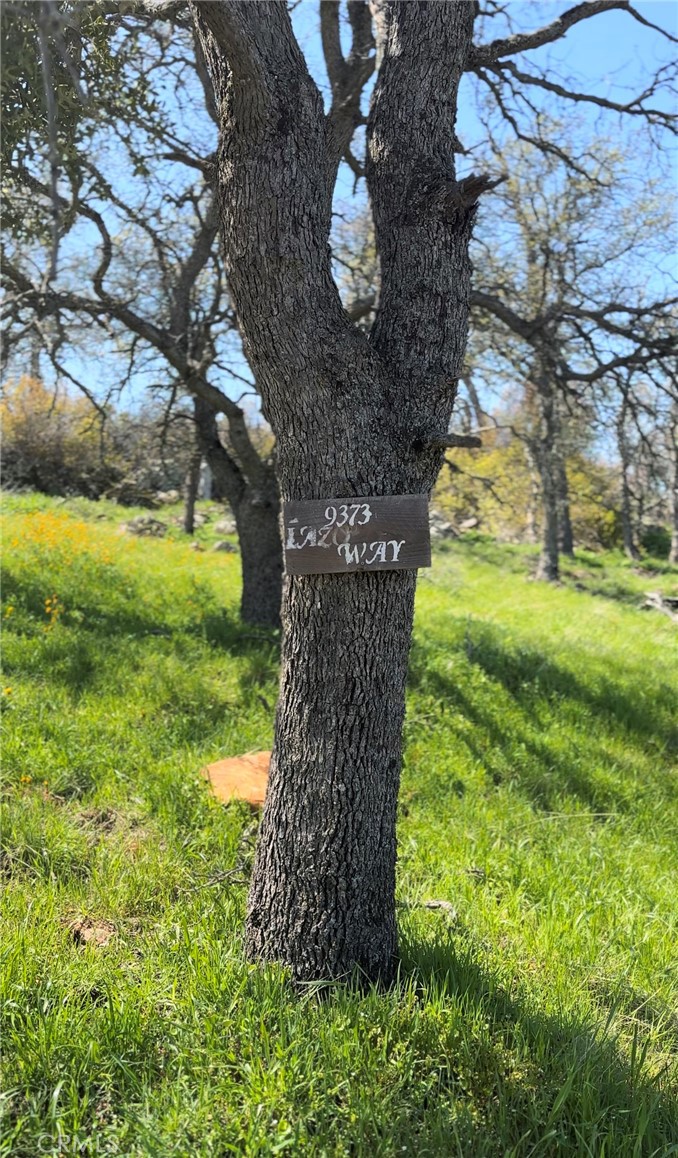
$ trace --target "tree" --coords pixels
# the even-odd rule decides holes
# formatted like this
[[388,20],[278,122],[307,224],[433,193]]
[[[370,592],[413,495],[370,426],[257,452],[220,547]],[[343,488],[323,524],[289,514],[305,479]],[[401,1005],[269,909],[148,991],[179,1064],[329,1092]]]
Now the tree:
[[[92,399],[92,389],[70,368],[69,351],[78,350],[84,328],[98,332],[100,342],[115,344],[117,356],[126,360],[123,382],[151,371],[163,380],[169,408],[182,394],[194,397],[198,452],[207,459],[233,511],[240,544],[243,579],[241,613],[247,623],[278,626],[282,577],[278,490],[270,455],[257,454],[241,407],[217,382],[225,372],[253,394],[251,377],[229,365],[240,344],[217,241],[218,221],[212,184],[213,160],[198,150],[213,137],[215,112],[211,90],[190,28],[169,28],[143,13],[126,26],[122,52],[115,26],[78,4],[52,8],[55,19],[43,28],[44,6],[21,6],[20,29],[12,43],[18,63],[5,79],[7,104],[27,108],[6,146],[8,232],[2,272],[7,346],[21,348],[37,337],[59,377],[67,377]],[[87,105],[65,101],[65,127],[54,146],[62,168],[60,183],[43,179],[40,150],[48,144],[45,112],[35,94],[35,61],[29,49],[38,34],[41,45],[60,44],[59,17],[69,29],[76,17],[78,34],[84,36],[92,19],[97,35],[95,48],[105,45],[116,92],[100,79]],[[186,120],[185,106],[194,107],[201,99],[204,111],[202,130]],[[173,117],[162,106],[162,92],[171,81],[176,92]],[[223,412],[229,429],[226,446],[219,435],[216,417]],[[140,94],[140,105],[116,96],[127,93]],[[82,259],[83,239],[96,259]],[[30,228],[22,208],[31,204]]]
[[[676,366],[667,360],[651,371],[624,366],[615,370],[611,388],[600,402],[612,411],[620,468],[620,506],[623,547],[629,559],[639,558],[639,545],[645,546],[652,553],[661,553],[661,539],[666,539],[666,552],[672,562],[676,517],[675,481],[676,477],[676,418],[678,414],[678,394],[676,390]],[[668,533],[661,534],[666,523],[669,528]]]
[[673,565],[678,565],[678,397],[674,397],[672,401],[667,438],[671,469],[670,476],[671,543],[669,560]]
[[[234,301],[266,414],[277,440],[276,467],[283,499],[430,492],[439,469],[466,344],[470,286],[469,242],[479,196],[493,183],[480,175],[457,179],[454,160],[457,96],[464,71],[506,70],[514,56],[560,38],[574,24],[615,6],[633,13],[628,3],[602,0],[576,6],[542,29],[474,45],[475,4],[395,3],[377,0],[371,6],[379,65],[366,128],[366,175],[381,271],[380,300],[369,335],[358,328],[343,309],[333,276],[328,243],[336,174],[360,118],[359,92],[373,66],[367,5],[348,4],[353,46],[344,58],[338,28],[338,4],[322,8],[333,48],[332,104],[327,115],[295,37],[286,4],[195,1],[191,7],[215,88],[221,130],[216,169],[224,251]],[[274,750],[249,899],[246,940],[252,957],[286,962],[298,979],[337,978],[360,968],[369,978],[392,976],[397,949],[395,910],[395,827],[405,687],[415,588],[413,571],[288,577],[283,600],[283,656]]]
[[664,200],[648,178],[642,190],[634,189],[618,151],[597,140],[591,151],[596,158],[587,175],[564,173],[559,159],[529,145],[496,151],[511,172],[498,194],[503,208],[504,240],[476,241],[472,311],[481,328],[487,331],[495,365],[502,365],[523,388],[523,402],[516,431],[523,439],[540,479],[543,511],[542,544],[538,578],[558,580],[560,552],[573,553],[566,467],[567,436],[583,430],[592,438],[597,395],[615,388],[624,372],[659,373],[676,351],[670,317],[676,299],[652,284],[651,274],[671,242]]

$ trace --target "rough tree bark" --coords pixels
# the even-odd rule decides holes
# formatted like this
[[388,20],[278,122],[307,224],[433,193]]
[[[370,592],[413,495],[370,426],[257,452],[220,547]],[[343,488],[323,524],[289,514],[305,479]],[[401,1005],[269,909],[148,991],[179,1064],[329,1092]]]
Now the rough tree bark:
[[560,537],[559,532],[559,473],[558,468],[559,418],[556,394],[547,359],[539,355],[535,359],[528,386],[534,412],[534,429],[527,437],[531,458],[538,470],[541,486],[542,522],[541,551],[536,574],[537,579],[556,582],[559,578]]
[[541,552],[536,575],[538,579],[554,582],[559,580],[559,545],[558,522],[558,496],[555,478],[547,459],[540,459],[540,472],[542,491],[542,499],[543,519]]
[[[367,128],[367,176],[382,272],[381,300],[369,338],[354,325],[343,308],[332,277],[328,238],[341,135],[332,112],[327,118],[293,34],[284,4],[224,3],[194,3],[193,8],[221,108],[222,129],[217,168],[223,240],[234,302],[266,414],[277,438],[277,472],[283,499],[429,492],[441,465],[442,450],[433,443],[447,432],[466,341],[470,276],[468,246],[477,198],[487,184],[481,179],[457,183],[452,168],[457,89],[470,50],[474,4],[381,4],[381,64]],[[337,978],[358,968],[371,978],[392,976],[397,950],[395,910],[395,827],[406,675],[416,574],[405,572],[289,577],[283,599],[283,656],[274,750],[249,899],[247,937],[250,956],[286,962],[297,979]]]
[[559,549],[561,554],[570,557],[574,557],[574,539],[570,512],[569,491],[569,485],[565,460],[562,452],[559,448],[556,452],[556,481],[558,512],[558,525]]
[[525,542],[536,544],[539,538],[537,521],[539,508],[541,504],[541,493],[539,473],[535,454],[532,449],[531,440],[525,442],[525,450],[529,468],[529,484],[528,501],[525,524]]

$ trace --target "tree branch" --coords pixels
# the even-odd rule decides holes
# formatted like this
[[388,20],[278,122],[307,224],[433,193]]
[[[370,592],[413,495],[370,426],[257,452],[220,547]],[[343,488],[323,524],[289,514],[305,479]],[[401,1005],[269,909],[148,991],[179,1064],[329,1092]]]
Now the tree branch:
[[565,11],[555,21],[532,32],[515,34],[511,36],[493,41],[489,44],[474,46],[469,55],[467,69],[472,70],[494,64],[498,59],[541,47],[545,44],[561,39],[572,26],[601,12],[616,9],[628,10],[635,15],[627,0],[587,0]]
[[330,164],[334,170],[330,179],[334,181],[339,161],[344,157],[357,177],[364,176],[364,171],[351,152],[350,145],[357,125],[361,120],[360,102],[363,88],[375,68],[374,45],[369,7],[363,0],[349,0],[348,12],[352,33],[352,43],[348,58],[344,59],[341,47],[338,0],[321,0],[320,7],[321,37],[324,57],[332,91],[332,104],[327,119]]
[[373,208],[376,242],[381,261],[381,290],[371,341],[394,374],[407,383],[402,420],[407,429],[418,430],[417,413],[424,397],[427,410],[441,414],[437,429],[446,424],[462,363],[466,332],[466,317],[461,324],[457,303],[466,303],[469,290],[468,244],[475,213],[468,185],[455,213],[441,212],[435,196],[447,196],[454,180],[454,152],[458,85],[465,68],[472,35],[475,4],[389,4],[382,63],[374,90],[367,130],[368,151],[367,181]]
[[449,433],[444,436],[432,439],[429,445],[437,449],[448,449],[459,448],[470,449],[482,447],[482,441],[479,436]]
[[645,108],[642,102],[655,91],[655,84],[625,105],[591,93],[580,93],[546,78],[525,72],[517,67],[513,61],[504,61],[499,64],[486,66],[499,77],[505,71],[522,84],[538,87],[575,103],[590,103],[609,110],[636,116],[643,116],[653,123],[661,124],[674,134],[678,132],[675,118],[671,112],[655,108]]

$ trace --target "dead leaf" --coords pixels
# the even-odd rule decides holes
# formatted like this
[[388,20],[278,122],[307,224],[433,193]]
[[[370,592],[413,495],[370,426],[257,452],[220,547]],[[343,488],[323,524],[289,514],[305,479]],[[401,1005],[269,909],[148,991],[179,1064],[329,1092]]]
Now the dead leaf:
[[201,770],[201,774],[209,783],[214,796],[221,801],[229,801],[235,798],[243,799],[254,807],[262,807],[265,798],[271,751],[259,751],[221,760],[208,765]]

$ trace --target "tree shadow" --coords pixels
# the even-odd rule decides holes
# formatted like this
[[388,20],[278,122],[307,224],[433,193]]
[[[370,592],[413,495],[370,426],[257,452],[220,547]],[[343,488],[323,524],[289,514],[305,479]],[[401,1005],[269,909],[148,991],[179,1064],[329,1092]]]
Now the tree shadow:
[[[565,700],[576,701],[635,736],[642,742],[652,741],[663,746],[670,752],[678,749],[678,726],[675,715],[675,690],[663,682],[650,704],[642,701],[641,697],[633,696],[609,676],[596,676],[595,686],[578,679],[574,673],[558,665],[543,652],[530,646],[517,649],[506,646],[501,637],[502,632],[488,624],[473,621],[472,632],[468,627],[462,648],[469,662],[483,670],[490,679],[497,681],[528,714],[535,715],[537,700]],[[412,650],[410,669],[410,685],[416,688],[426,683],[434,685],[441,694],[457,695],[457,684],[431,667],[427,646],[416,640]]]
[[[200,640],[219,653],[245,660],[245,670],[240,674],[243,687],[262,683],[262,672],[271,668],[279,652],[280,633],[274,629],[244,624],[229,608],[210,610],[185,623],[175,624],[166,620],[151,606],[144,605],[140,590],[131,582],[127,583],[123,599],[102,600],[100,591],[93,591],[91,597],[81,597],[65,606],[61,625],[74,630],[41,634],[41,629],[49,626],[44,614],[45,588],[38,578],[11,575],[9,582],[16,599],[32,614],[36,628],[47,648],[51,679],[67,688],[76,699],[96,683],[103,664],[121,662],[131,641],[135,643],[165,638],[178,650],[188,641]],[[6,659],[5,671],[10,676],[12,669],[11,659]]]
[[607,1008],[617,1010],[622,1020],[632,1027],[638,1023],[649,1029],[658,1029],[662,1032],[668,1052],[678,1055],[678,1011],[654,996],[640,991],[630,984],[624,977],[614,979],[597,978],[591,981],[589,988],[595,999]]
[[[520,983],[508,990],[467,941],[471,934],[441,930],[428,939],[402,936],[401,957],[405,982],[414,982],[423,1005],[438,1008],[449,1002],[461,1010],[467,1028],[438,1052],[438,1088],[481,1110],[481,1116],[467,1119],[465,1142],[471,1154],[495,1153],[482,1145],[488,1135],[512,1141],[511,1155],[622,1153],[631,1155],[670,1153],[669,1140],[678,1138],[678,1100],[668,1081],[649,1076],[643,1040],[649,1027],[637,1018],[628,1057],[619,1041],[615,1022],[618,1004],[613,994],[596,994],[601,1017],[581,1015],[571,1011],[556,1014],[543,1011]],[[581,1147],[582,1130],[586,1133],[587,1149]],[[585,1132],[595,1127],[597,1139]],[[618,1148],[607,1150],[611,1140]]]
[[572,672],[557,665],[541,651],[530,647],[514,650],[505,646],[497,632],[488,625],[474,625],[474,637],[467,637],[466,654],[470,662],[480,667],[491,678],[499,681],[510,694],[527,712],[534,714],[534,702],[537,695],[543,698],[576,700],[600,716],[615,723],[644,742],[649,740],[663,744],[668,751],[678,750],[678,726],[675,715],[675,690],[664,684],[660,686],[651,704],[643,703],[639,696],[632,696],[615,681],[607,676],[597,676],[595,686],[578,679]]
[[[607,748],[610,740],[620,729],[629,736],[630,742],[656,755],[658,746],[670,752],[678,742],[671,689],[664,685],[649,706],[633,698],[609,677],[598,679],[595,686],[588,685],[535,649],[512,650],[503,645],[498,634],[490,626],[474,624],[472,638],[467,634],[463,647],[469,664],[483,672],[498,690],[493,694],[491,684],[479,688],[476,680],[459,680],[435,667],[425,644],[414,645],[410,673],[410,688],[431,695],[458,711],[474,728],[465,728],[459,737],[497,785],[508,779],[526,793],[537,807],[550,811],[559,806],[562,792],[576,796],[595,812],[630,812],[636,807],[639,793],[647,790],[648,784],[638,784],[632,756]],[[590,719],[576,720],[565,743],[562,733],[552,734],[543,724],[544,708],[560,702],[563,717],[579,704],[598,719],[592,729]],[[663,775],[661,787],[664,796],[678,796],[675,786]],[[503,689],[513,706],[508,723]],[[629,778],[619,777],[620,767],[628,769]]]

